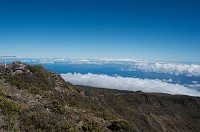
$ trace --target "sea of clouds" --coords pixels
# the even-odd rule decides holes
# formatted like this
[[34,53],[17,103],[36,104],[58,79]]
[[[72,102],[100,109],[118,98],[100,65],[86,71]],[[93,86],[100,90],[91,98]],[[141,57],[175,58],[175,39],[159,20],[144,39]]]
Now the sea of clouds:
[[184,64],[164,62],[153,62],[155,63],[149,62],[137,62],[139,63],[135,63],[132,67],[132,69],[138,69],[143,70],[149,72],[156,72],[169,74],[180,75],[186,74],[188,76],[200,76],[200,65],[194,64]]
[[90,86],[97,87],[114,89],[123,90],[136,91],[140,90],[144,92],[148,92],[155,93],[155,92],[160,93],[179,94],[185,95],[196,96],[200,96],[200,92],[182,85],[176,84],[167,83],[157,79],[156,80],[146,79],[133,78],[127,77],[113,76],[94,74],[90,73],[86,74],[74,73],[75,74],[69,73],[65,74],[61,74],[61,75],[65,80],[66,81],[70,82],[76,85]]
[[28,62],[40,64],[54,64],[58,63],[67,64],[94,64],[99,65],[110,64],[114,64],[129,65],[130,67],[131,68],[125,70],[133,71],[136,70],[140,70],[148,72],[164,73],[168,74],[179,75],[196,76],[200,76],[200,64],[194,63],[187,64],[187,63],[174,62],[152,61],[154,62],[140,60],[126,59],[88,59],[70,58],[17,58],[21,60],[20,61],[24,62]]

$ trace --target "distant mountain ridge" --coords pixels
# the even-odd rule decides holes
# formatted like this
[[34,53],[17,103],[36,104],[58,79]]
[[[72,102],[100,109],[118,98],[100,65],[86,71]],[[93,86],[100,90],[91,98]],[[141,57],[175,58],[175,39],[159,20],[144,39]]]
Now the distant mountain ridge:
[[166,94],[148,94],[140,91],[134,92],[114,90],[79,86],[75,86],[70,83],[63,80],[58,73],[55,73],[47,70],[41,66],[32,66],[19,62],[15,62],[12,64],[8,65],[6,69],[2,66],[0,66],[0,129],[4,131],[83,131],[139,131],[137,132],[146,131],[175,131],[173,132],[182,131],[194,131],[198,132],[200,129],[200,97],[180,96],[174,96]]

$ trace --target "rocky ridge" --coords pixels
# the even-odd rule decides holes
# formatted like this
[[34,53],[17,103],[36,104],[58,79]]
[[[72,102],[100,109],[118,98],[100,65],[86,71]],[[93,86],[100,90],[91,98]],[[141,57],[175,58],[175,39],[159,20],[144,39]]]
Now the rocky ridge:
[[[40,130],[45,131],[49,130],[54,131],[82,131],[88,123],[84,120],[91,120],[95,121],[98,125],[100,129],[107,131],[110,129],[104,128],[105,124],[109,122],[100,118],[93,116],[93,114],[83,109],[70,105],[65,99],[69,96],[76,96],[82,99],[83,93],[74,86],[73,84],[67,83],[61,78],[59,74],[45,70],[42,66],[30,66],[19,62],[15,62],[12,64],[7,66],[7,68],[1,67],[0,70],[1,79],[0,80],[0,91],[2,96],[6,99],[8,99],[19,106],[19,110],[14,114],[4,113],[0,113],[3,116],[0,116],[0,126],[1,130],[8,130],[26,131],[33,130],[31,131]],[[42,76],[42,80],[37,80],[36,76],[37,77]],[[40,84],[37,87],[37,83],[42,83]],[[41,88],[40,85],[46,87]],[[25,83],[21,85],[22,81]],[[7,107],[12,107],[11,105]]]

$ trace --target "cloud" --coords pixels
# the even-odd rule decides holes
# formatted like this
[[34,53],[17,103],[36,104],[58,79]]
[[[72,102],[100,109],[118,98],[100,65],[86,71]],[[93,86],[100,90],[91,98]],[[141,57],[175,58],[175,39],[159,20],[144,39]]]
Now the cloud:
[[192,81],[193,84],[198,84],[198,82],[196,81]]
[[186,84],[185,86],[190,88],[193,89],[199,90],[200,88],[200,84],[196,83],[197,84]]
[[179,94],[195,96],[200,96],[200,92],[197,91],[193,89],[191,89],[185,86],[177,84],[173,84],[161,81],[162,80],[154,80],[146,79],[132,78],[116,76],[115,77],[106,75],[101,75],[89,73],[87,74],[73,73],[75,74],[69,73],[60,75],[67,81],[72,83],[76,85],[80,85],[97,87],[114,89],[125,90],[135,91],[140,90],[144,92],[156,92],[160,93]]
[[125,59],[96,59],[80,58],[17,58],[17,59],[22,61],[23,62],[29,62],[44,63],[44,64],[49,63],[58,63],[75,64],[128,64],[136,61],[137,60]]
[[149,62],[139,62],[135,63],[133,66],[132,65],[133,69],[138,69],[148,72],[156,72],[169,74],[173,74],[178,75],[185,74],[189,76],[200,76],[200,65],[194,64],[180,64],[174,63],[158,62],[151,63]]
[[[39,64],[53,64],[57,63],[68,64],[80,64],[78,65],[85,64],[94,64],[98,65],[111,64],[121,65],[122,67],[121,69],[124,71],[135,71],[140,70],[146,72],[150,72],[163,73],[177,75],[197,76],[200,76],[200,64],[191,64],[172,62],[152,62],[140,60],[128,59],[105,59],[107,58],[101,59],[97,59],[79,58],[15,58],[16,61],[17,59],[23,62],[29,62]],[[123,65],[124,66],[129,66],[129,68],[128,69],[124,69]]]

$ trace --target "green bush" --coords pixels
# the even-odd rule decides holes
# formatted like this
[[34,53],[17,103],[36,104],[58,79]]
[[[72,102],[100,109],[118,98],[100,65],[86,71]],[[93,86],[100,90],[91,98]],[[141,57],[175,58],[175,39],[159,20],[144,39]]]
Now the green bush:
[[129,122],[125,120],[115,120],[117,121],[112,121],[110,126],[108,126],[109,129],[113,131],[128,131],[129,129]]
[[85,123],[83,127],[82,125],[82,130],[86,132],[96,132],[101,130],[99,129],[97,124],[93,123],[87,123],[86,125]]
[[58,100],[54,100],[54,101],[50,103],[45,105],[45,107],[51,110],[52,111],[62,115],[62,114],[66,114],[64,113],[66,112],[64,108],[64,104],[61,104],[63,103],[56,101]]
[[2,113],[6,115],[12,115],[20,112],[21,110],[21,108],[19,104],[12,100],[5,97],[1,95],[0,96],[0,108]]
[[54,128],[56,124],[55,117],[54,119],[52,115],[48,113],[38,112],[31,112],[26,114],[25,114],[22,119],[23,123],[24,126],[26,130],[50,130]]

